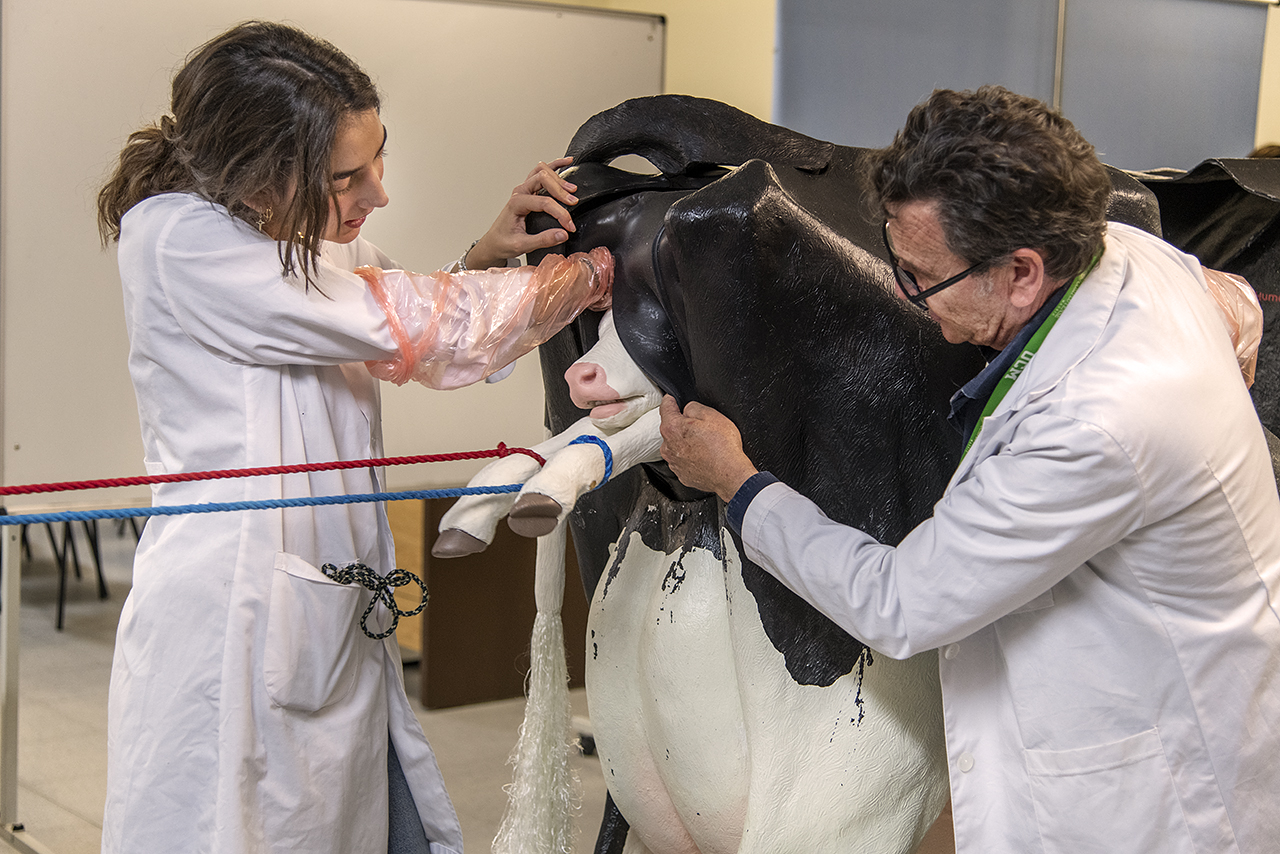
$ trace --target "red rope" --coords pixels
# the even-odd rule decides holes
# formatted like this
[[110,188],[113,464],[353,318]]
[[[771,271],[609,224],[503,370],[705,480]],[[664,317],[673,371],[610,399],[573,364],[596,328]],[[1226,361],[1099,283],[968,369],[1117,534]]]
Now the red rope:
[[98,480],[7,486],[0,486],[0,495],[10,495],[82,490],[161,483],[179,482],[344,469],[379,467],[424,463],[502,457],[512,454],[524,454],[536,460],[541,467],[546,461],[532,450],[524,448],[509,448],[501,442],[496,449],[455,453],[313,463],[242,469],[189,472]]

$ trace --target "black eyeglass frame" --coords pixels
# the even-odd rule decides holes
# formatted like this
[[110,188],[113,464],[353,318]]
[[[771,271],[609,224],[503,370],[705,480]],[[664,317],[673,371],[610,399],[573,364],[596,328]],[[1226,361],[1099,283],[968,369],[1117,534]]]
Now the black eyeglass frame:
[[981,261],[929,288],[921,290],[913,274],[902,268],[896,255],[892,248],[888,233],[886,220],[882,225],[882,238],[886,249],[897,286],[904,296],[914,304],[927,309],[926,299],[959,282],[982,268],[990,265],[992,261]]

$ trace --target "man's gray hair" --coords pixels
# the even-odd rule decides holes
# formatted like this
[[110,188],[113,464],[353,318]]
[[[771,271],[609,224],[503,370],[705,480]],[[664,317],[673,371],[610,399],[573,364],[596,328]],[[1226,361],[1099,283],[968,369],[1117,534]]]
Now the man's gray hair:
[[949,250],[970,263],[999,262],[1016,249],[1029,248],[1041,251],[1049,277],[1066,280],[1083,270],[1102,245],[1111,182],[1094,149],[1062,115],[1041,102],[997,86],[984,86],[975,91],[938,90],[912,110],[891,146],[873,153],[870,163],[872,187],[882,209],[913,201],[935,201]]

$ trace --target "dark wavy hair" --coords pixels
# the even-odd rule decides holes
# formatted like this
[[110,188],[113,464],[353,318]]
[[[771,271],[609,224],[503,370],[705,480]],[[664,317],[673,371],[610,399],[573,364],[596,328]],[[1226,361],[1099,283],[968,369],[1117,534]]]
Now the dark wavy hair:
[[1018,248],[1031,248],[1042,252],[1047,276],[1065,280],[1082,271],[1102,245],[1111,182],[1093,147],[1066,118],[1043,103],[997,86],[984,86],[974,91],[938,90],[912,110],[891,146],[873,153],[870,162],[872,188],[882,209],[912,201],[935,201],[949,250],[970,263],[998,263]]
[[115,170],[98,194],[98,220],[102,242],[119,239],[122,216],[133,206],[150,196],[170,192],[190,192],[224,206],[230,214],[256,226],[260,217],[245,201],[262,194],[282,201],[284,210],[272,210],[271,219],[280,235],[279,254],[285,274],[299,271],[310,284],[333,197],[330,161],[336,134],[342,121],[353,114],[381,108],[378,92],[368,75],[332,44],[284,24],[250,21],[234,27],[193,51],[172,81],[171,114],[129,136]]

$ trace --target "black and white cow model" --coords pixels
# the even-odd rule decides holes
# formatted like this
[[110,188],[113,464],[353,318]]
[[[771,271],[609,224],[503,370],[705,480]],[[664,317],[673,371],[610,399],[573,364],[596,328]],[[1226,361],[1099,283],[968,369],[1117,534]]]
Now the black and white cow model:
[[[743,582],[742,560],[733,541],[721,529],[719,539],[668,553],[648,546],[639,530],[619,544],[607,578],[601,581],[591,607],[587,686],[595,740],[613,801],[630,824],[630,852],[689,852],[820,851],[856,847],[876,852],[913,852],[947,797],[936,658],[926,655],[906,661],[875,661],[867,653],[855,670],[824,686],[798,684],[764,631],[754,600]],[[524,457],[508,457],[490,464],[471,484],[525,482],[521,494],[462,498],[442,517],[436,555],[472,553],[491,541],[496,520],[509,511],[513,529],[528,535],[548,533],[586,493],[605,480],[605,456],[595,444],[568,444],[574,437],[593,436],[608,444],[614,471],[660,460],[657,408],[662,393],[637,367],[620,343],[610,313],[601,318],[598,343],[565,372],[571,397],[591,414],[534,449],[548,461],[540,471]],[[719,524],[704,519],[706,532]]]
[[[637,529],[618,545],[609,574],[599,585],[590,612],[591,647],[587,665],[588,699],[597,747],[613,802],[630,823],[630,852],[689,852],[818,851],[846,848],[853,841],[867,851],[913,852],[947,797],[937,667],[934,656],[874,663],[866,653],[855,670],[824,686],[798,684],[764,631],[752,594],[744,586],[740,553],[715,520],[700,520],[704,533],[720,530],[719,540],[689,544],[672,554],[649,547]],[[512,529],[531,535],[546,533],[589,491],[605,480],[605,456],[595,444],[568,444],[579,435],[607,442],[614,471],[660,460],[657,409],[662,394],[630,359],[606,313],[597,344],[565,372],[572,398],[591,415],[534,449],[548,460],[540,472],[522,456],[492,462],[472,483],[525,482],[521,494],[462,498],[444,515],[435,554],[469,554],[491,541],[496,519],[510,511]]]
[[[535,534],[567,511],[586,588],[592,601],[588,643],[588,701],[611,795],[596,852],[716,852],[913,851],[945,800],[945,768],[934,658],[895,662],[873,654],[749,561],[723,523],[719,500],[680,485],[646,442],[642,414],[616,452],[613,478],[595,490],[604,466],[597,446],[567,444],[571,435],[591,430],[611,443],[625,431],[584,421],[562,376],[602,337],[617,334],[622,350],[661,391],[714,406],[739,424],[748,456],[817,502],[832,517],[894,544],[929,514],[958,461],[959,438],[944,421],[950,394],[984,364],[973,348],[948,345],[925,314],[896,297],[862,167],[868,152],[821,142],[757,120],[722,104],[675,95],[626,102],[586,122],[569,147],[580,202],[573,212],[578,229],[562,252],[606,245],[616,258],[613,317],[600,330],[597,316],[583,317],[541,348],[552,458],[542,474],[486,470],[477,481],[529,481],[511,526]],[[1113,169],[1112,218],[1159,231],[1155,197],[1131,177]],[[512,499],[475,501],[464,525],[460,551],[481,547]],[[608,165],[623,154],[640,154],[658,169],[657,175],[633,174]]]

